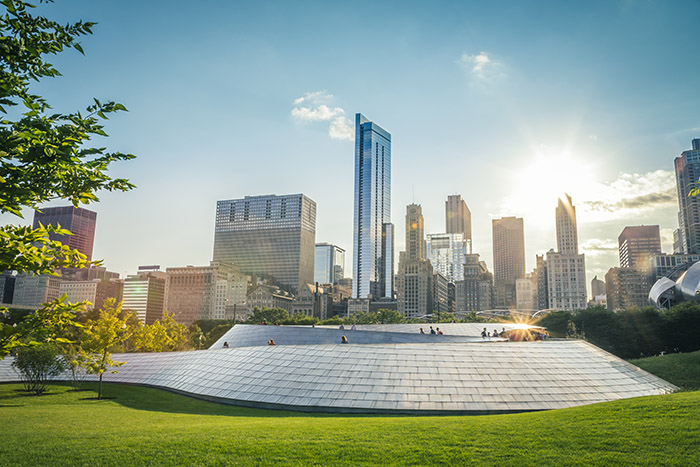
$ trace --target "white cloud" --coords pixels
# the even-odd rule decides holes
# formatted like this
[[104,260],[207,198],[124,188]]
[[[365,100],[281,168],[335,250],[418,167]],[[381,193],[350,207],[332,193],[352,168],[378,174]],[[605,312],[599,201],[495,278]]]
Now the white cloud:
[[294,107],[292,110],[292,116],[300,120],[307,121],[325,121],[330,120],[339,115],[344,115],[344,109],[337,107],[331,108],[324,104],[322,104],[316,107]]
[[618,243],[610,239],[589,238],[580,244],[580,249],[588,256],[595,256],[603,254],[618,253]]
[[334,107],[329,105],[333,99],[333,95],[328,93],[325,89],[321,91],[308,92],[293,101],[294,106],[290,113],[296,121],[304,123],[309,122],[330,122],[328,132],[329,136],[333,139],[352,141],[354,138],[354,129],[350,120],[345,117],[345,110],[340,107]]
[[502,62],[494,59],[486,52],[483,51],[476,55],[462,54],[457,61],[464,69],[468,74],[469,77],[474,78],[482,82],[490,82],[505,77],[505,68]]
[[309,92],[305,93],[303,96],[296,99],[293,102],[295,106],[299,105],[305,102],[311,103],[315,105],[326,103],[333,99],[333,95],[328,93],[326,90],[319,90],[321,91]]
[[675,181],[675,175],[673,171],[658,170],[642,174],[633,174],[621,173],[615,181],[608,183],[596,183],[594,189],[595,195],[587,198],[582,204],[582,213],[585,220],[590,221],[602,221],[614,218],[618,219],[637,216],[641,213],[652,211],[660,208],[667,209],[676,205],[677,199]]

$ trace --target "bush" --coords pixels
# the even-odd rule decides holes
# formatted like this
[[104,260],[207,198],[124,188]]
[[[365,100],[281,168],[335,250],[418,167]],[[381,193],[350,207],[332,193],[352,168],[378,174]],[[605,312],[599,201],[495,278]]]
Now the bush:
[[19,372],[26,390],[35,394],[40,395],[46,391],[49,379],[62,373],[64,369],[64,364],[57,347],[51,344],[42,344],[32,347],[23,347],[18,350],[13,365]]

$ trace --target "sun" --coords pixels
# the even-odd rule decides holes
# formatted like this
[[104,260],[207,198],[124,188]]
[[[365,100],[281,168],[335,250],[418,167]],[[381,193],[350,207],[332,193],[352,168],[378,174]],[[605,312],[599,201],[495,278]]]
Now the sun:
[[568,152],[550,153],[543,151],[537,151],[514,171],[512,188],[507,195],[504,201],[504,208],[513,215],[524,218],[527,223],[533,222],[538,223],[544,222],[548,225],[552,223],[557,200],[567,194],[573,197],[574,204],[579,203],[588,198],[591,191],[596,184],[592,165],[583,158],[574,155]]

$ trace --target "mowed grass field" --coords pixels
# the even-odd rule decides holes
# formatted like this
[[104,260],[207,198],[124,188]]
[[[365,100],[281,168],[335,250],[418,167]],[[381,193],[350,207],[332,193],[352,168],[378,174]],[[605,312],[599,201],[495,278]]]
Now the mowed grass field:
[[663,396],[637,398],[570,409],[509,415],[424,417],[420,416],[380,416],[314,415],[233,407],[206,402],[155,389],[106,384],[105,395],[115,399],[96,401],[94,385],[86,391],[74,392],[66,385],[53,385],[49,394],[39,397],[26,395],[17,384],[2,384],[0,388],[0,466],[69,465],[101,466],[164,465],[470,465],[668,465],[688,466],[700,464],[700,391],[689,391]]

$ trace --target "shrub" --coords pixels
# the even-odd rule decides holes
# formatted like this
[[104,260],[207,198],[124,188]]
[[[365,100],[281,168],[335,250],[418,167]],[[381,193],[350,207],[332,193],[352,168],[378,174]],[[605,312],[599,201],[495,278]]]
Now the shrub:
[[13,365],[19,372],[26,390],[35,394],[40,395],[46,391],[49,379],[62,373],[64,369],[64,364],[57,347],[51,344],[41,344],[33,347],[23,347],[18,349]]

